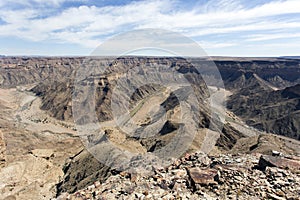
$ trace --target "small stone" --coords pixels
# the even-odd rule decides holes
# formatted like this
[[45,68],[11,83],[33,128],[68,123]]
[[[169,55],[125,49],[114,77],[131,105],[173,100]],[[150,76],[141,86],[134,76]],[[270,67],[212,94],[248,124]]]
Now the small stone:
[[97,188],[100,187],[101,183],[99,181],[95,181],[97,182],[94,182],[94,186]]
[[184,159],[186,160],[190,160],[191,156],[190,154],[186,153]]
[[135,193],[135,197],[139,199],[143,199],[145,196],[144,195],[139,193]]
[[126,177],[129,176],[128,172],[124,171],[120,172],[120,174],[122,177]]
[[130,175],[130,181],[132,182],[136,182],[138,179],[138,174],[134,173]]
[[88,190],[90,190],[90,191],[94,189],[95,187],[95,185],[90,185],[89,187],[88,185]]
[[176,160],[173,162],[173,166],[177,167],[181,164],[180,160]]
[[283,191],[279,190],[276,191],[276,195],[277,195],[281,197],[285,196],[285,193]]

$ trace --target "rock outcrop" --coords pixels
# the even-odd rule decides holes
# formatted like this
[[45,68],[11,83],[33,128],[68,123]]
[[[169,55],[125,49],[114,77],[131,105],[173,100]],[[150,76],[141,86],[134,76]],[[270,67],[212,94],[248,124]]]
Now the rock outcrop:
[[[152,175],[148,176],[142,176],[125,172],[116,172],[103,183],[96,181],[89,186],[72,194],[64,193],[57,198],[61,200],[68,199],[161,199],[260,199],[275,199],[279,200],[288,199],[299,200],[300,190],[299,165],[299,157],[288,158],[282,157],[274,157],[271,162],[269,157],[260,154],[238,155],[227,155],[209,156],[199,153],[187,154],[181,159],[175,160],[173,164],[165,168],[153,168]],[[298,169],[298,171],[290,170],[291,169]],[[289,160],[289,162],[284,162],[284,160]],[[282,166],[283,162],[285,166]]]

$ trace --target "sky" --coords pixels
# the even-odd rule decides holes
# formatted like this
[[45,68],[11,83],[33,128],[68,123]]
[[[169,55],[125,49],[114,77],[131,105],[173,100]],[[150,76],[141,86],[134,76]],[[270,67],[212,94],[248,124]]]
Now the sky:
[[181,0],[144,0],[129,1],[113,0],[115,1],[101,0],[96,1],[90,0],[0,0],[0,55],[78,56],[84,56],[89,55],[100,45],[112,38],[129,31],[148,29],[162,29],[180,34],[194,41],[210,56],[300,56],[300,0]]

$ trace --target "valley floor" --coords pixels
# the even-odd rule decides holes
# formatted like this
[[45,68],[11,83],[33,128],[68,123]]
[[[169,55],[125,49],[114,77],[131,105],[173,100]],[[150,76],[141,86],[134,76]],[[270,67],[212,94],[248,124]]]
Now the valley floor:
[[0,117],[0,194],[0,199],[49,199],[56,195],[56,185],[64,175],[62,168],[66,160],[83,148],[79,138],[75,136],[75,131],[67,124],[54,119],[39,109],[40,99],[29,93],[16,89],[0,89]]

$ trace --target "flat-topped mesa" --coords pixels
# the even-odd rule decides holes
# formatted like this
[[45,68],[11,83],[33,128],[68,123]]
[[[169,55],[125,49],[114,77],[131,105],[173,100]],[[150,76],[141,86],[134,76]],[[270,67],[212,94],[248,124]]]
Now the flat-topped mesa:
[[[58,78],[61,79],[71,76],[75,69],[79,67],[88,65],[91,62],[96,62],[96,65],[107,67],[107,73],[113,73],[111,72],[121,73],[133,67],[140,65],[151,66],[151,63],[170,66],[177,68],[181,68],[179,71],[183,72],[194,67],[198,67],[202,64],[203,66],[210,62],[214,62],[218,68],[225,83],[228,84],[240,73],[251,72],[257,74],[265,80],[268,80],[274,83],[278,86],[284,84],[284,85],[291,84],[298,81],[300,74],[299,70],[300,66],[300,60],[296,59],[270,58],[219,58],[217,57],[212,59],[198,58],[163,57],[122,57],[118,58],[78,57],[74,58],[68,57],[31,57],[4,57],[0,59],[0,73],[3,80],[0,86],[3,87],[11,87],[23,84],[28,84],[50,79],[54,80]],[[278,77],[275,79],[272,77]]]

